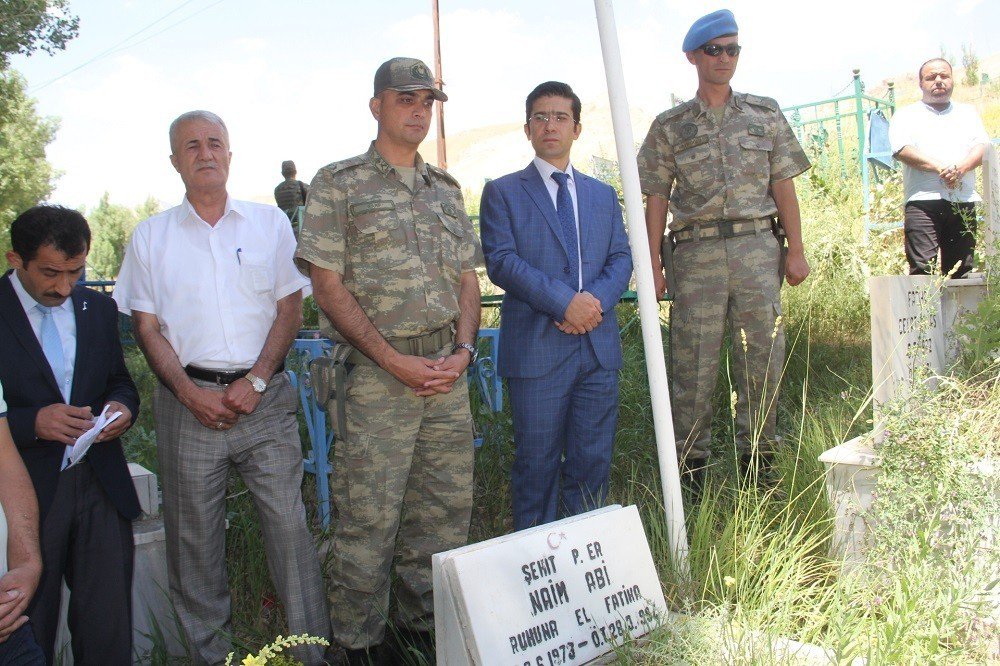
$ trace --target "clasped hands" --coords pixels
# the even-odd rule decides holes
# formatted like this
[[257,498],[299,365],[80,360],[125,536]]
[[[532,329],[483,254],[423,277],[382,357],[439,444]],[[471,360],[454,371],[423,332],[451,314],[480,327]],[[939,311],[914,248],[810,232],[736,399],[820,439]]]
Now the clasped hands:
[[255,391],[250,381],[244,377],[231,383],[222,391],[201,387],[192,382],[186,392],[178,397],[182,404],[190,410],[202,425],[213,430],[228,430],[236,423],[240,415],[249,415],[260,405],[262,395]]
[[940,168],[938,172],[941,179],[949,189],[954,189],[959,186],[960,183],[965,174],[965,170],[964,170],[956,164],[952,164]]
[[553,322],[561,332],[574,335],[580,335],[590,332],[600,324],[603,319],[603,309],[599,300],[587,291],[575,294],[564,314],[563,322]]
[[455,353],[437,358],[427,358],[420,356],[401,354],[394,358],[386,369],[402,383],[411,389],[418,397],[428,397],[438,393],[450,393],[454,384],[471,362],[471,353],[460,347]]

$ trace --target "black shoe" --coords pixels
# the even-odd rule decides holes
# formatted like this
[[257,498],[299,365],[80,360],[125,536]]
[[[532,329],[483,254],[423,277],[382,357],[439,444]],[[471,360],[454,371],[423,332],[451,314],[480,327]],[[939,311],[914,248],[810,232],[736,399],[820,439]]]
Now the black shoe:
[[681,468],[681,479],[682,487],[687,488],[691,496],[693,502],[697,502],[700,498],[704,488],[707,469],[707,460],[703,459],[685,461]]
[[344,648],[344,657],[341,663],[347,666],[380,666],[385,663],[380,654],[381,652],[379,645],[365,648]]
[[769,453],[756,452],[754,453],[741,453],[739,459],[739,468],[738,472],[740,480],[747,484],[755,484],[759,487],[770,485],[773,480],[773,473],[772,457]]
[[432,665],[436,663],[435,641],[433,635],[428,631],[420,631],[398,626],[390,627],[390,636],[386,643],[389,659],[386,663],[395,666],[416,666],[422,664]]

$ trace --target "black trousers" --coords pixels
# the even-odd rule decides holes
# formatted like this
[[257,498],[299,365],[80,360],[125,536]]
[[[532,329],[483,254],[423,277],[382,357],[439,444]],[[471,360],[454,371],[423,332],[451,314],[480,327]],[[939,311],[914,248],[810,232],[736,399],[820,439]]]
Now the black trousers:
[[975,244],[976,220],[975,204],[950,202],[945,200],[909,201],[905,207],[904,225],[905,249],[911,275],[926,275],[939,272],[933,266],[939,265],[941,274],[947,274],[955,265],[959,266],[953,277],[961,278],[972,269]]
[[62,581],[64,577],[71,592],[67,618],[70,633],[74,663],[78,665],[127,666],[132,663],[132,628],[131,591],[134,545],[131,523],[120,515],[105,493],[88,462],[84,461],[61,473],[53,502],[41,525],[41,542],[43,573],[35,596],[28,610],[36,640],[45,654],[47,664],[54,664],[53,655],[58,624]]

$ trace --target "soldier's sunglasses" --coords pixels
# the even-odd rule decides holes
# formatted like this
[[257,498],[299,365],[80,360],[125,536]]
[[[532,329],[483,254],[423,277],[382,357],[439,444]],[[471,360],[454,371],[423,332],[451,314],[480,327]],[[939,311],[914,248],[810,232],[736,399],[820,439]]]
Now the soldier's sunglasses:
[[740,54],[742,46],[735,44],[729,44],[725,45],[713,44],[706,44],[699,48],[706,54],[711,57],[717,57],[724,51],[730,57],[736,57]]

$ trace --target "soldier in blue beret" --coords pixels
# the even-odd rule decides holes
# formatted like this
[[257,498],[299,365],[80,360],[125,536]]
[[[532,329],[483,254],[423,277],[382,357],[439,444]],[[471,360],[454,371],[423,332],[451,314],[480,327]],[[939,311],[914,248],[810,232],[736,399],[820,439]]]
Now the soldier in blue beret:
[[[727,328],[732,342],[737,441],[742,470],[755,470],[768,461],[776,441],[775,414],[777,391],[786,348],[781,325],[780,287],[783,279],[793,286],[803,282],[809,273],[802,242],[798,204],[792,179],[811,167],[775,99],[732,91],[731,84],[741,53],[735,16],[728,10],[719,10],[694,21],[681,46],[699,76],[696,97],[659,115],[652,124],[638,157],[642,190],[647,196],[646,220],[657,296],[672,296],[670,362],[673,417],[677,448],[684,479],[698,490],[710,457],[712,407],[722,342]],[[666,237],[668,205],[672,216]]]

